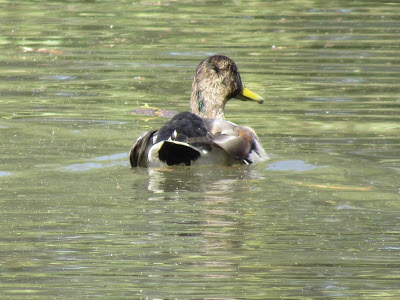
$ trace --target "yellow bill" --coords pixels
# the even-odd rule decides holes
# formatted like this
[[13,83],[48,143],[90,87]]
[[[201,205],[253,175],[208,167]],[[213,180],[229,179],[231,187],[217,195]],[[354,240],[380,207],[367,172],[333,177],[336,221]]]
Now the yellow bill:
[[242,92],[237,95],[236,98],[245,101],[250,101],[248,100],[256,101],[260,104],[262,104],[263,103],[265,99],[264,98],[248,89],[243,85],[242,90]]

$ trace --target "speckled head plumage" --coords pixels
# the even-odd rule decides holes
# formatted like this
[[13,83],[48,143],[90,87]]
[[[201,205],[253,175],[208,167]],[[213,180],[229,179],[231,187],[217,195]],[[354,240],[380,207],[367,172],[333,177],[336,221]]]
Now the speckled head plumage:
[[[247,90],[243,84],[237,67],[234,61],[228,57],[220,55],[215,55],[207,58],[198,65],[192,85],[191,104],[191,111],[201,117],[209,118],[224,119],[224,108],[226,103],[232,98],[238,97],[236,98],[243,100],[255,100],[262,104],[263,99],[259,96]],[[244,95],[246,90],[253,95]]]

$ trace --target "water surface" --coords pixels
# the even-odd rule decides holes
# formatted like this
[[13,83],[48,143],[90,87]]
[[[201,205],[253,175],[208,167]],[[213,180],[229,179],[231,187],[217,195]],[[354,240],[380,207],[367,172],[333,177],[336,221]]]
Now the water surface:
[[[75,298],[282,299],[396,299],[400,297],[400,196],[399,49],[400,7],[396,2],[354,1],[347,3],[331,1],[131,1],[118,3],[103,1],[0,1],[1,32],[0,39],[0,119],[1,151],[0,164],[1,294],[10,298]],[[130,146],[142,132],[162,125],[167,119],[129,113],[134,109],[147,106],[180,111],[187,110],[192,77],[197,64],[211,54],[226,54],[236,61],[247,86],[268,99],[262,106],[233,100],[226,106],[226,116],[230,121],[254,127],[272,160],[253,166],[144,169],[130,170],[127,156]]]

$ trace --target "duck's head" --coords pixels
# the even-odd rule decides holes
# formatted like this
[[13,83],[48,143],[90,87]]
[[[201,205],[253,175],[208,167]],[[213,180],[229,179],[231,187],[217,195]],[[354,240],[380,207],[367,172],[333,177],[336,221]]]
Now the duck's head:
[[264,100],[262,97],[247,89],[242,82],[238,69],[234,61],[225,56],[215,55],[207,58],[200,63],[196,71],[192,86],[191,103],[191,108],[192,112],[202,117],[211,118],[224,119],[224,108],[227,101],[233,98],[236,98],[244,101],[251,100],[256,101],[261,104]]

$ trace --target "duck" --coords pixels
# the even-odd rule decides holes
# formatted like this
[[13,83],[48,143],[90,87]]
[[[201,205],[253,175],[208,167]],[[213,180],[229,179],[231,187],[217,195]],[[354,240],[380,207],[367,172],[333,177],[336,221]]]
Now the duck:
[[254,101],[260,104],[264,102],[264,98],[248,89],[243,84],[236,63],[227,56],[219,55],[213,55],[201,61],[196,70],[192,85],[192,89],[190,102],[191,112],[186,111],[177,114],[158,130],[151,130],[140,135],[136,140],[130,150],[129,157],[131,167],[160,167],[181,165],[185,166],[204,165],[226,165],[243,164],[247,165],[267,160],[269,158],[262,146],[256,133],[251,127],[238,125],[225,119],[224,109],[227,102],[233,98],[245,101]]

